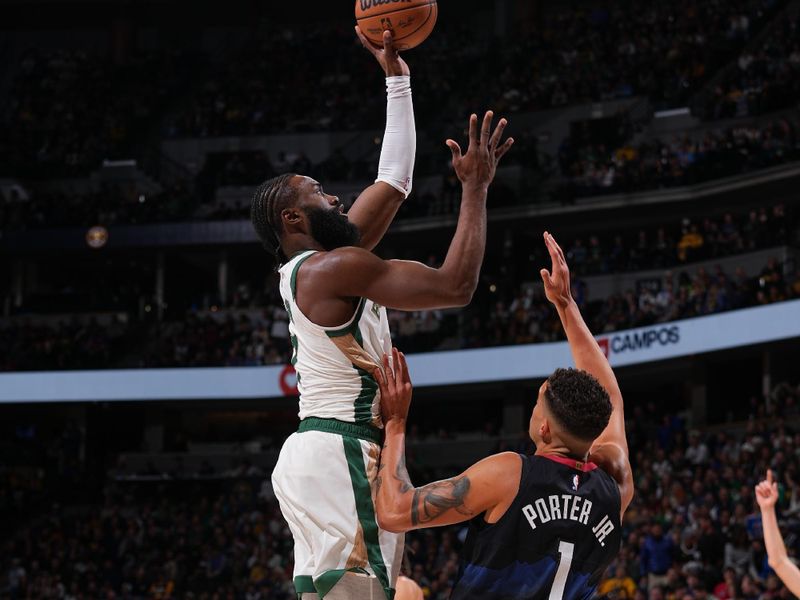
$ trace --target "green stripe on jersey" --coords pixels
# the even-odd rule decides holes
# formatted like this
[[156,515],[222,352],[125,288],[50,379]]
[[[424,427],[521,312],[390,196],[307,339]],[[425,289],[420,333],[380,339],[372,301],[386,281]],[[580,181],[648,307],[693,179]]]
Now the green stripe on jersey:
[[[362,297],[359,301],[356,312],[350,324],[338,329],[327,330],[326,333],[329,338],[342,337],[351,334],[356,338],[359,330],[358,324],[362,316],[366,303],[366,299]],[[362,342],[357,338],[359,344]]]
[[383,558],[379,540],[379,531],[372,499],[371,489],[367,475],[360,441],[354,438],[342,437],[355,500],[357,514],[366,544],[369,563],[378,579],[386,594],[387,600],[393,600],[395,590],[390,587],[388,574]]
[[[361,381],[361,389],[354,403],[354,418],[356,423],[372,423],[372,406],[378,390],[377,382],[371,373],[352,364]],[[352,335],[359,346],[363,349],[363,338],[359,324],[366,305],[366,298],[361,298],[353,320],[349,325],[336,330],[326,331],[329,338],[343,337],[347,335]]]
[[309,258],[316,252],[314,251],[310,251],[307,255],[300,258],[294,266],[292,270],[290,281],[290,286],[292,298],[296,303],[296,297],[297,277],[300,266]]

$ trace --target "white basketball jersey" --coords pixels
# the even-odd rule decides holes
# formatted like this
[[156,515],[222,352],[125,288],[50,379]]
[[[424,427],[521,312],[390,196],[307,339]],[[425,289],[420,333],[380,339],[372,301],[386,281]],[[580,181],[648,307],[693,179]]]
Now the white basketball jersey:
[[383,427],[380,416],[380,393],[372,372],[381,363],[384,352],[391,356],[391,337],[385,308],[365,298],[360,299],[352,319],[339,327],[328,328],[317,325],[309,320],[298,307],[296,300],[296,281],[299,267],[317,251],[310,250],[294,255],[280,270],[280,292],[289,317],[289,333],[293,350],[292,363],[296,371],[300,397],[299,416],[301,420],[310,417],[334,419]]

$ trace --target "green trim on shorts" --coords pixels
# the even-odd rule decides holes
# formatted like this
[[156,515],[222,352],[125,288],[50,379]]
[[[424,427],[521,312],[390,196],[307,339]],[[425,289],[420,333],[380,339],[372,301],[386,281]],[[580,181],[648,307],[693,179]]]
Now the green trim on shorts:
[[298,429],[298,433],[310,431],[319,431],[336,434],[340,435],[347,438],[355,438],[377,444],[382,444],[382,434],[381,430],[371,425],[356,423],[345,422],[334,419],[327,419],[315,417],[308,417],[300,422]]
[[369,563],[378,579],[386,594],[387,600],[393,600],[395,590],[390,587],[389,578],[379,542],[379,531],[372,499],[371,488],[367,475],[360,442],[353,438],[343,437],[343,444],[351,479],[357,513],[366,546]]
[[311,576],[301,576],[294,577],[294,584],[295,590],[298,595],[305,593],[317,593],[313,580]]

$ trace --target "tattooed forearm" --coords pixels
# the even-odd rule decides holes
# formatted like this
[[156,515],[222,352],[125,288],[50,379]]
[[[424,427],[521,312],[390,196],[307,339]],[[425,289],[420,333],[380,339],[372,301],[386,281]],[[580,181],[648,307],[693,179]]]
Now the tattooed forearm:
[[465,499],[470,487],[470,480],[465,476],[433,483],[415,490],[412,502],[411,513],[412,526],[416,526],[430,522],[450,509],[454,509],[462,515],[473,516],[473,512],[464,505]]
[[382,473],[385,467],[385,463],[381,461],[378,468],[376,479],[376,491],[379,492],[382,485],[383,476]]
[[407,471],[405,454],[402,454],[398,463],[395,472],[395,478],[399,483],[399,490],[401,494],[409,491],[413,488]]

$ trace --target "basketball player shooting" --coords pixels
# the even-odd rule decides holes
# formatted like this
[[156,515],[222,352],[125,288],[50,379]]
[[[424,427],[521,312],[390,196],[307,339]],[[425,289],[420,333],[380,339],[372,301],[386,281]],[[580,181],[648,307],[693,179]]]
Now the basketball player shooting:
[[385,33],[383,49],[375,49],[362,40],[386,71],[388,94],[386,128],[377,181],[359,196],[346,215],[338,198],[325,193],[320,182],[298,174],[284,174],[261,185],[254,195],[251,216],[259,238],[280,264],[280,292],[290,320],[290,335],[300,397],[300,428],[284,444],[272,477],[275,492],[295,542],[294,584],[301,598],[354,599],[370,598],[391,600],[403,553],[404,536],[378,528],[373,501],[382,435],[379,387],[372,374],[392,348],[385,306],[407,311],[467,305],[476,287],[485,247],[487,190],[498,164],[514,140],[500,141],[507,121],[501,120],[492,132],[493,113],[487,112],[479,131],[478,116],[470,116],[468,150],[464,155],[456,141],[448,140],[454,168],[463,188],[459,220],[444,263],[438,270],[410,261],[383,261],[370,251],[381,239],[411,187],[415,137],[409,70],[393,47],[390,33]]
[[405,427],[412,391],[405,358],[393,349],[393,370],[387,355],[376,375],[381,391],[385,438],[378,478],[377,512],[379,525],[388,531],[403,532],[421,527],[446,525],[471,520],[452,600],[501,600],[555,600],[593,597],[604,571],[620,550],[622,516],[633,498],[633,482],[624,425],[623,401],[615,376],[571,296],[569,271],[563,252],[551,235],[544,233],[553,269],[540,271],[548,300],[555,305],[565,330],[577,369],[557,369],[540,388],[528,431],[537,448],[533,457],[509,452],[487,457],[456,477],[414,488],[405,467]]

